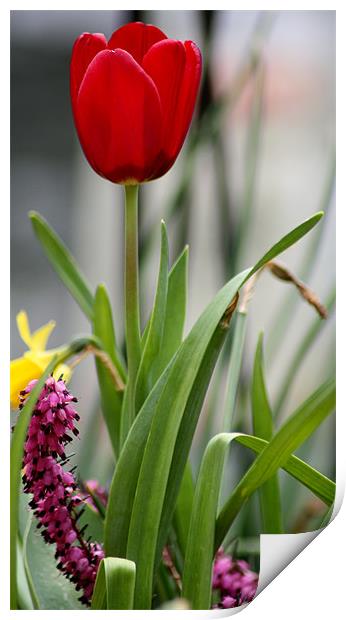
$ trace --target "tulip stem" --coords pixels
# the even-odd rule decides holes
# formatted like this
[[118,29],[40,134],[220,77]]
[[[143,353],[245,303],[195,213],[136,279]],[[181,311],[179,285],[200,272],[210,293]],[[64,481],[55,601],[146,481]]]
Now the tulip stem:
[[137,372],[139,366],[141,353],[140,330],[138,266],[138,185],[125,185],[125,301],[126,335],[127,358],[128,370],[128,392],[129,416],[131,422],[134,418],[134,389]]

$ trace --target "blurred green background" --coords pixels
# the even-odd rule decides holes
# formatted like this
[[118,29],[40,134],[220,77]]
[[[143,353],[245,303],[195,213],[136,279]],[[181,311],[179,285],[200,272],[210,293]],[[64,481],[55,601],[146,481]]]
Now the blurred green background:
[[[98,177],[85,161],[74,131],[69,98],[69,59],[74,39],[83,31],[110,33],[122,24],[139,19],[159,26],[170,38],[195,40],[203,52],[204,78],[198,107],[189,137],[173,169],[161,179],[140,188],[141,286],[144,325],[153,299],[158,263],[160,218],[166,219],[171,243],[171,262],[187,241],[190,245],[189,296],[186,332],[222,284],[236,272],[251,265],[274,241],[321,207],[328,212],[320,227],[282,257],[282,261],[317,292],[324,303],[333,298],[335,271],[335,213],[334,209],[335,147],[335,11],[11,11],[11,59],[12,200],[11,219],[12,318],[11,327],[12,357],[20,356],[25,347],[17,333],[15,317],[19,309],[26,308],[33,330],[53,318],[58,322],[49,346],[55,346],[88,329],[87,322],[51,269],[33,235],[26,212],[37,209],[59,233],[74,254],[93,287],[105,280],[113,303],[118,340],[123,340],[123,297],[122,293],[123,227],[122,189]],[[335,372],[335,332],[333,302],[328,320],[323,324],[312,308],[301,300],[294,289],[265,273],[259,281],[250,307],[240,391],[237,403],[237,430],[251,431],[248,389],[258,333],[264,329],[264,346],[269,394],[274,406],[285,390],[281,419],[295,409],[321,382]],[[98,413],[96,373],[91,358],[77,367],[70,385],[79,398],[82,442],[74,442],[81,475],[109,482],[111,467],[108,439]],[[229,347],[227,343],[209,391],[194,445],[193,462],[197,469],[202,448],[210,434],[220,430]],[[290,531],[313,528],[319,509],[307,491],[282,474],[286,526]],[[329,418],[298,453],[328,476],[334,477],[335,420]],[[257,501],[255,497],[236,526],[245,537],[257,534]],[[248,463],[249,455],[234,447],[226,481],[228,489]]]

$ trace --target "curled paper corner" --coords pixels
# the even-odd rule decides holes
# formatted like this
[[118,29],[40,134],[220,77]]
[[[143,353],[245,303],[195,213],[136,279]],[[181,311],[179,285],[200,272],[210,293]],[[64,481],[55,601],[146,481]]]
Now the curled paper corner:
[[326,528],[309,532],[290,534],[262,534],[260,537],[260,561],[259,582],[257,591],[257,595],[267,587],[321,532]]

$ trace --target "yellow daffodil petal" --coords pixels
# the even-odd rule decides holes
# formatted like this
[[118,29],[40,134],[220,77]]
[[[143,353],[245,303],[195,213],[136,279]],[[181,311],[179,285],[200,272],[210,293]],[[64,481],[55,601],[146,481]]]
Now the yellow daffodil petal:
[[31,380],[37,379],[41,376],[42,372],[41,368],[31,359],[25,357],[21,357],[11,361],[10,366],[10,395],[11,405],[13,408],[17,408],[20,400],[18,399],[20,391],[24,389]]
[[54,351],[52,350],[36,352],[31,350],[25,352],[23,356],[24,358],[29,360],[35,364],[36,366],[40,368],[41,372],[43,372],[52,359],[54,355]]
[[[24,354],[25,358],[31,361],[43,372],[51,361],[58,349],[52,350],[54,349],[43,352],[37,353],[29,351]],[[58,380],[61,375],[63,375],[63,379],[66,383],[70,380],[72,373],[71,368],[66,364],[61,363],[57,366],[53,373],[54,378]]]
[[31,336],[31,351],[44,351],[49,337],[56,325],[56,321],[52,320],[34,332]]
[[17,314],[16,318],[18,331],[22,339],[28,347],[30,350],[31,346],[31,341],[32,341],[30,329],[27,314],[23,309],[22,311],[21,311]]
[[17,314],[17,325],[19,333],[22,339],[31,351],[39,352],[45,350],[48,339],[52,331],[55,327],[56,323],[52,320],[37,330],[33,333],[30,332],[30,328],[27,313],[23,310]]

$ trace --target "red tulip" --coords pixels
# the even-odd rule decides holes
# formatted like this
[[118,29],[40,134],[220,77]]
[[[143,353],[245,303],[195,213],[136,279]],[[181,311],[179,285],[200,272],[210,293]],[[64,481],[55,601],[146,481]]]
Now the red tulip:
[[179,153],[187,133],[194,110],[201,74],[201,53],[193,41],[182,42],[170,39],[158,28],[138,22],[128,24],[115,31],[108,42],[103,34],[83,34],[75,41],[71,61],[70,85],[73,113],[79,138],[86,157],[96,172],[115,183],[133,184],[158,178],[170,169]]

